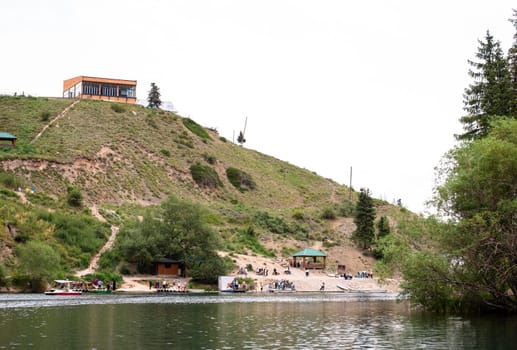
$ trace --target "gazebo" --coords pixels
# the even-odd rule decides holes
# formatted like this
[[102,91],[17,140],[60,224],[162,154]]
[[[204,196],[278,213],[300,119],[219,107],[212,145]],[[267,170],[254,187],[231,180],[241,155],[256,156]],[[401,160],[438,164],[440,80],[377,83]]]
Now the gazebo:
[[[325,269],[326,265],[326,260],[327,254],[311,248],[307,248],[292,255],[293,259],[293,266],[297,267],[297,266],[308,269]],[[297,258],[302,258],[302,262],[300,266],[297,263]]]
[[[0,141],[8,141],[12,144],[9,146],[15,147],[16,145],[16,141],[17,137],[9,133],[5,132],[0,132]],[[0,143],[0,147],[4,147],[6,146],[8,147],[9,145],[4,143]]]

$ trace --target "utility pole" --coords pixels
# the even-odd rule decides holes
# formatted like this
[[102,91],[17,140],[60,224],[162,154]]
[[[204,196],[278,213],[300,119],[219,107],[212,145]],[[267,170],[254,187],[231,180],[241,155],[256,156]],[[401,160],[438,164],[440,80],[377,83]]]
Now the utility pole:
[[243,132],[243,138],[245,138],[245,134],[247,125],[247,118],[246,116],[245,121]]
[[349,189],[349,199],[351,203],[352,200],[352,166],[350,166],[350,172]]

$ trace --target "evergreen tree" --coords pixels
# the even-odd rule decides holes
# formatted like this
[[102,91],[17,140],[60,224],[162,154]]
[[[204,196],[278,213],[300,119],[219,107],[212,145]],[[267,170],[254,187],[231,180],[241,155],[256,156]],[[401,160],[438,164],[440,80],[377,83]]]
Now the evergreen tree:
[[162,102],[160,98],[161,96],[159,87],[153,82],[152,84],[151,82],[151,90],[149,91],[148,98],[148,107],[155,109],[159,109],[162,103]]
[[517,312],[517,238],[517,197],[517,120],[510,118],[494,120],[487,136],[462,145],[447,154],[447,163],[454,166],[443,169],[447,179],[436,191],[438,209],[455,220],[455,224],[447,234],[442,235],[432,251],[416,253],[412,262],[403,269],[407,290],[412,298],[416,296],[422,304],[435,310],[452,306],[465,310],[469,307],[477,312],[484,307],[494,310]]
[[509,51],[508,56],[508,60],[509,68],[511,76],[513,96],[512,95],[511,114],[512,117],[517,118],[517,10],[514,10],[514,18],[509,20],[511,21],[515,28],[515,32],[513,38],[514,39],[513,44]]
[[465,132],[461,135],[457,135],[458,140],[471,140],[486,136],[490,127],[490,120],[494,117],[511,115],[512,93],[510,72],[508,68],[508,64],[503,54],[499,41],[495,41],[488,31],[484,41],[479,40],[479,45],[476,57],[478,61],[468,61],[472,68],[469,71],[469,75],[475,80],[465,89],[464,98],[464,109],[468,114],[461,118]]
[[388,219],[386,216],[382,216],[377,223],[377,238],[381,238],[388,235],[390,232],[389,220]]
[[237,141],[241,146],[246,142],[246,138],[245,140],[244,135],[242,131],[240,131],[238,136]]
[[359,245],[366,249],[370,248],[375,238],[375,231],[374,222],[376,213],[373,205],[373,201],[369,194],[369,190],[364,188],[360,190],[359,200],[356,205],[354,218],[354,222],[356,225],[356,229],[353,235],[353,237]]

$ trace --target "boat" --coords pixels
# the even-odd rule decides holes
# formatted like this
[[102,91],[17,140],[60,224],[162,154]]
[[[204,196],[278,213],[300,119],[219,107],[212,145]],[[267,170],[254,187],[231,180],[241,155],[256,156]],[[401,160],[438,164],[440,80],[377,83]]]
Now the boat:
[[364,289],[366,290],[358,289],[354,289],[348,288],[340,284],[336,284],[336,287],[343,291],[355,293],[368,294],[385,293],[389,292],[385,289]]
[[219,276],[218,281],[219,292],[228,293],[246,293],[246,287],[239,283],[236,277],[232,276]]
[[68,296],[75,296],[82,295],[82,291],[74,289],[73,286],[74,282],[77,283],[77,281],[65,280],[54,280],[54,283],[56,286],[45,292],[45,295]]
[[351,289],[344,286],[340,284],[336,284],[336,287],[340,289],[340,290],[347,291],[351,291]]

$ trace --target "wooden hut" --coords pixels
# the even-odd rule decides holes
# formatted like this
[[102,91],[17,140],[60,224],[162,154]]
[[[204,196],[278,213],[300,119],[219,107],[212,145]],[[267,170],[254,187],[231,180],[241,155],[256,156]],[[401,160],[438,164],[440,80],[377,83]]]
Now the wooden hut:
[[181,261],[164,258],[154,260],[153,262],[153,274],[160,276],[184,276],[185,270],[184,265]]

